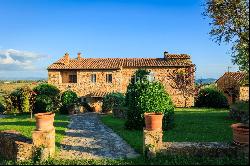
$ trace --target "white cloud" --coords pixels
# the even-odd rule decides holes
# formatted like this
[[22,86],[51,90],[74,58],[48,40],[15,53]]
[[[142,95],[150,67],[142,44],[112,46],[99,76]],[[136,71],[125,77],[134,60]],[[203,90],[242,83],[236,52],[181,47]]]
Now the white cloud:
[[37,68],[34,66],[34,62],[46,57],[45,55],[32,52],[28,51],[23,51],[12,49],[8,49],[6,50],[0,50],[0,70],[3,71],[12,71],[29,70],[33,70]]

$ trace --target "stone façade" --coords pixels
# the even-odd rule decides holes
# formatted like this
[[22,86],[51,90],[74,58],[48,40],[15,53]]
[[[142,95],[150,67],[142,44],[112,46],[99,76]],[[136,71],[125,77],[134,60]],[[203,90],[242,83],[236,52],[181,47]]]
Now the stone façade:
[[[48,83],[56,86],[62,91],[70,89],[76,92],[79,97],[87,98],[92,96],[90,94],[103,92],[105,94],[112,92],[117,92],[126,93],[127,87],[130,82],[132,77],[136,70],[140,68],[146,69],[154,73],[155,80],[160,81],[164,86],[166,90],[171,96],[174,103],[176,107],[185,107],[185,99],[182,94],[180,89],[176,89],[172,87],[173,81],[170,76],[175,71],[183,71],[189,67],[195,67],[190,60],[189,56],[185,55],[186,57],[185,61],[183,61],[181,56],[178,55],[174,56],[171,54],[173,58],[168,61],[166,58],[166,52],[165,54],[165,58],[157,59],[149,59],[138,58],[132,61],[134,63],[126,62],[126,65],[118,64],[118,68],[114,65],[117,65],[117,62],[126,61],[126,59],[116,58],[112,59],[112,62],[107,62],[111,59],[102,59],[101,65],[99,61],[95,63],[84,62],[92,59],[90,58],[81,58],[78,54],[78,58],[71,61],[68,54],[67,54],[61,59],[48,67]],[[73,72],[76,73],[77,83],[70,83],[63,81],[68,78],[67,73]],[[194,95],[190,94],[186,99],[186,106],[190,107],[194,105]],[[112,83],[106,83],[106,74],[112,74]],[[99,96],[100,98],[91,103],[92,105],[97,104],[101,105],[100,99],[104,96]],[[91,75],[96,73],[96,83],[91,82]],[[192,74],[192,83],[188,86],[194,87],[194,74]],[[107,63],[112,63],[105,67],[106,63]],[[83,62],[89,64],[87,67]],[[92,66],[97,64],[101,66]],[[95,58],[98,60],[100,58]]]

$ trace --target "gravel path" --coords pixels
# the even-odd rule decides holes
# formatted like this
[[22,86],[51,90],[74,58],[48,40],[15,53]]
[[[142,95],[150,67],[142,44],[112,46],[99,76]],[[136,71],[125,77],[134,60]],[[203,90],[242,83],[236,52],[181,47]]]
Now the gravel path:
[[97,113],[85,113],[71,116],[71,121],[69,125],[69,129],[66,131],[66,135],[61,144],[61,150],[58,157],[66,159],[91,159],[110,158],[114,159],[121,158],[133,158],[138,156],[138,154],[121,138],[109,128],[101,123]]

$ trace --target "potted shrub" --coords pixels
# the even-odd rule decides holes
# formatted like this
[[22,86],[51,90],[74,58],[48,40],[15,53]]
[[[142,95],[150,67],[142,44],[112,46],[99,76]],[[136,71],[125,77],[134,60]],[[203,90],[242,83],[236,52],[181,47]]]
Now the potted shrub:
[[247,102],[240,102],[231,106],[231,109],[229,114],[231,118],[235,120],[240,122],[241,123],[236,123],[231,125],[231,127],[233,131],[233,139],[234,143],[242,145],[243,144],[249,144],[249,103]]
[[[148,81],[146,78],[145,80],[143,75],[141,75],[139,80],[130,83],[128,86],[125,99],[125,104],[126,108],[127,106],[125,127],[128,129],[132,129],[141,130],[146,126],[147,130],[161,130],[159,129],[167,130],[172,128],[174,123],[174,106],[171,99],[169,95],[165,90],[164,86],[160,82],[156,81]],[[138,76],[137,72],[142,73],[142,70],[137,71],[135,75]]]
[[233,139],[234,143],[242,145],[243,144],[247,144],[248,146],[249,142],[249,125],[242,123],[235,123],[237,124],[233,124],[231,125],[233,132]]
[[53,111],[53,102],[51,98],[45,95],[39,95],[41,96],[37,96],[36,101],[36,107],[39,108],[40,108],[38,113],[35,114],[36,124],[36,130],[41,130],[43,131],[53,129],[54,127],[53,125],[55,113]]
[[161,113],[157,113],[151,112],[153,113],[144,113],[145,122],[146,130],[151,130],[149,131],[153,130],[155,131],[157,130],[161,131],[162,130],[162,126],[163,114]]
[[36,130],[43,131],[45,131],[50,130],[54,128],[54,125],[53,125],[55,113],[51,112],[47,112],[45,113],[39,113],[35,114],[36,122]]

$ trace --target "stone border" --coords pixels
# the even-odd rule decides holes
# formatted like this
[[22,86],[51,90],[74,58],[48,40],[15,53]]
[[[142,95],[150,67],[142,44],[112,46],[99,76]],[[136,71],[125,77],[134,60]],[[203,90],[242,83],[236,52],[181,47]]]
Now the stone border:
[[204,157],[204,156],[211,157],[236,157],[244,155],[246,157],[248,157],[249,153],[249,145],[237,145],[233,143],[213,142],[162,142],[163,131],[149,131],[144,129],[143,134],[143,154],[148,158],[152,158],[156,157],[156,154],[159,153],[165,155],[183,155],[187,156]]
[[32,144],[32,140],[20,134],[21,133],[13,130],[6,130],[4,131],[0,131],[0,155],[6,158],[7,159],[18,161],[28,160],[32,158],[32,151],[33,147]]

